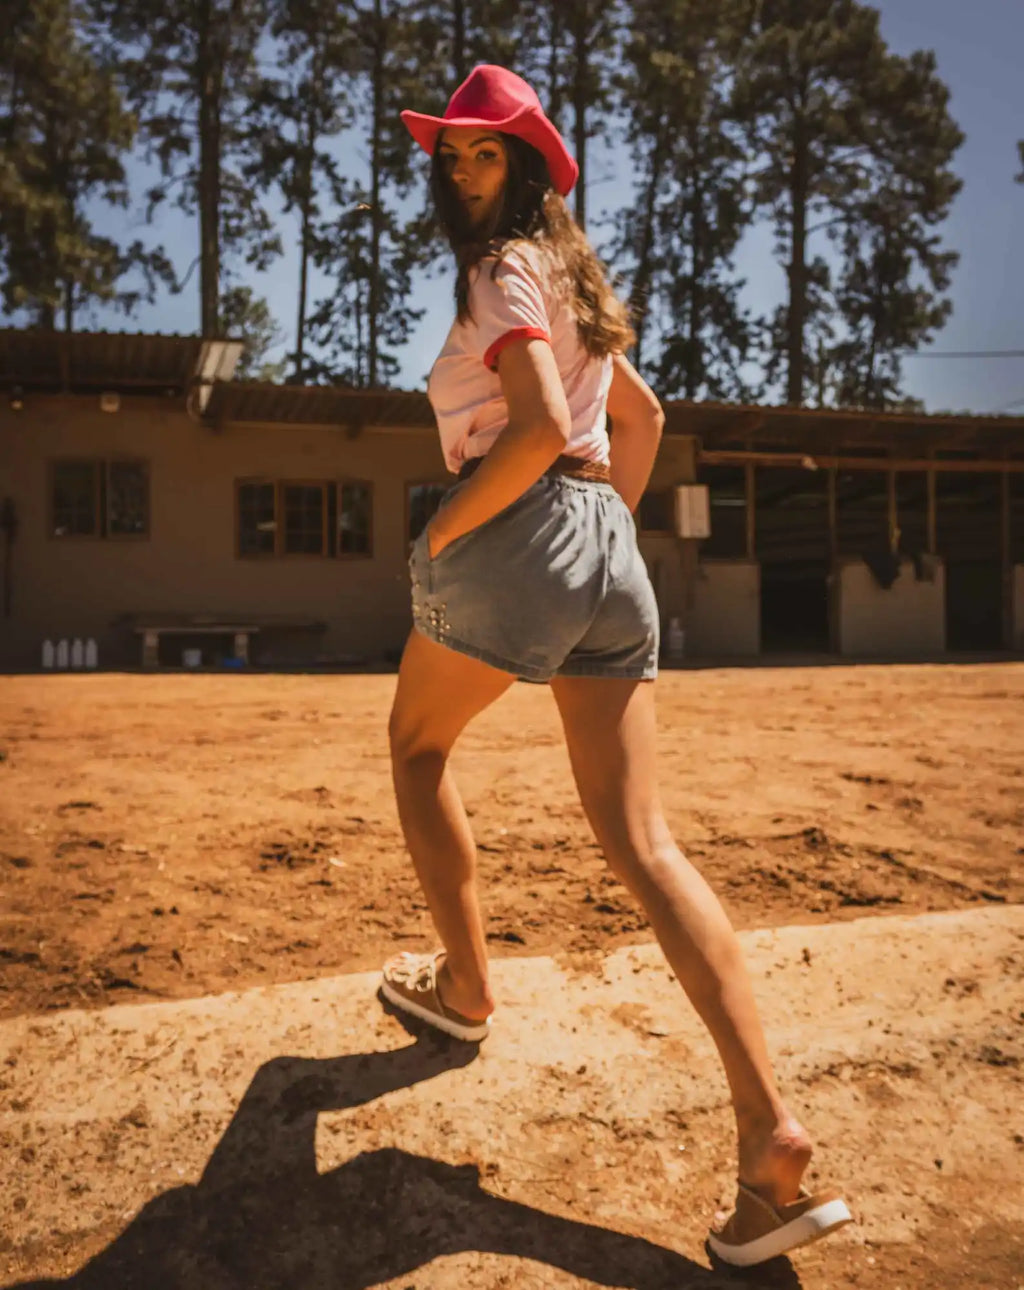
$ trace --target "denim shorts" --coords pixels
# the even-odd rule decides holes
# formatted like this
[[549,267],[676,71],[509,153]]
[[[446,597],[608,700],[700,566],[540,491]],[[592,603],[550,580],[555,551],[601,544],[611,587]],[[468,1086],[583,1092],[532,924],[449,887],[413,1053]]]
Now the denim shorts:
[[[410,558],[414,628],[436,642],[526,680],[544,682],[556,675],[648,679],[657,676],[659,618],[655,595],[637,543],[634,519],[613,485],[546,473],[513,503],[476,528],[454,540],[431,560],[425,530],[414,543]],[[443,508],[469,481],[457,482],[442,498]]]

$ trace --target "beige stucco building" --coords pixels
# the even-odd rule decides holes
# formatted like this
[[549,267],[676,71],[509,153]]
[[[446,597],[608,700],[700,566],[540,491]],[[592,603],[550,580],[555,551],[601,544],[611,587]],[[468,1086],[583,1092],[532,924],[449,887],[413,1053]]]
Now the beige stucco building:
[[[101,668],[139,665],[148,633],[149,663],[231,665],[237,652],[265,666],[364,664],[396,660],[410,626],[407,549],[448,481],[428,404],[421,394],[241,383],[230,380],[237,344],[180,337],[76,335],[0,331],[0,544],[0,668],[39,668],[47,643],[96,641]],[[667,626],[690,658],[734,659],[770,652],[829,652],[851,657],[927,657],[952,648],[1024,650],[1024,421],[672,404],[650,487],[638,514],[640,542]],[[711,535],[703,541],[674,535],[673,489],[696,481],[709,488]]]

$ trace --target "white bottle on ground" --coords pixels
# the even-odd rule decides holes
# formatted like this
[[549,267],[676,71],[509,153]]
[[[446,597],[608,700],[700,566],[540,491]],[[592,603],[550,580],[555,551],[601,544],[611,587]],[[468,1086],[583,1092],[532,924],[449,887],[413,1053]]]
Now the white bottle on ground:
[[68,641],[63,638],[57,643],[55,657],[55,665],[57,669],[66,669],[68,666],[68,658],[69,650]]
[[81,638],[74,638],[71,647],[70,658],[70,662],[72,669],[81,669],[84,662],[84,646]]
[[51,640],[45,639],[42,645],[42,667],[45,669],[53,669],[55,661],[55,649],[54,644]]
[[88,638],[85,643],[84,660],[84,665],[86,669],[96,669],[98,666],[98,647],[95,638]]

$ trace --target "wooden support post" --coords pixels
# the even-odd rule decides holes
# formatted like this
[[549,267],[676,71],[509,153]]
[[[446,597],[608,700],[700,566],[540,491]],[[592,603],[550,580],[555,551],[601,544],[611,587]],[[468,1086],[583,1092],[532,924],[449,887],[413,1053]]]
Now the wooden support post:
[[891,467],[887,472],[888,518],[889,541],[889,550],[895,553],[899,546],[900,531],[898,521],[897,497],[896,488],[896,472]]
[[143,636],[142,657],[142,668],[153,669],[158,667],[159,634],[155,631],[146,631]]
[[748,461],[745,466],[745,485],[746,505],[745,509],[746,527],[746,558],[752,562],[755,558],[756,538],[756,487],[755,464]]
[[826,580],[826,588],[829,640],[829,649],[832,654],[841,653],[841,615],[840,611],[841,577],[838,555],[837,508],[837,482],[838,468],[834,464],[828,468],[827,479],[828,534],[829,570]]
[[927,491],[927,549],[929,554],[937,556],[937,521],[936,474],[935,470],[929,466],[926,473]]
[[834,566],[838,552],[837,515],[837,467],[833,465],[828,469],[827,483],[828,524],[829,528],[828,538],[830,563]]
[[1001,478],[1001,494],[1000,498],[1001,520],[1001,565],[1003,594],[1002,605],[1002,639],[1003,647],[1009,649],[1013,647],[1014,622],[1014,574],[1012,562],[1010,473],[1002,473]]

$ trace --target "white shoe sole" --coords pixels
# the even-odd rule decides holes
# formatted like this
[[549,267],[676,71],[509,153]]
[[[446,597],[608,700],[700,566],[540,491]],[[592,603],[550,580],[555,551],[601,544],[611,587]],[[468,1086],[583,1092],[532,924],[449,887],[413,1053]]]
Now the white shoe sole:
[[796,1218],[759,1238],[739,1246],[722,1244],[713,1233],[708,1236],[708,1245],[715,1255],[723,1262],[740,1267],[752,1266],[769,1260],[824,1237],[852,1220],[852,1216],[844,1200],[835,1199],[808,1211]]
[[380,986],[381,993],[393,1006],[406,1013],[455,1038],[469,1042],[477,1042],[485,1038],[490,1032],[491,1023],[489,1018],[483,1022],[470,1025],[465,1025],[413,1003],[383,980]]

